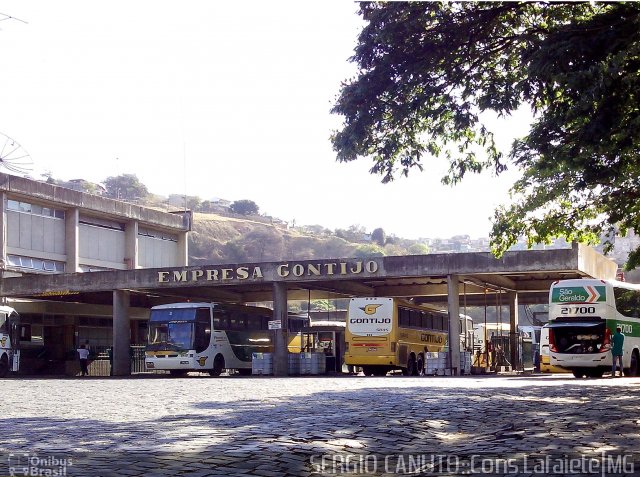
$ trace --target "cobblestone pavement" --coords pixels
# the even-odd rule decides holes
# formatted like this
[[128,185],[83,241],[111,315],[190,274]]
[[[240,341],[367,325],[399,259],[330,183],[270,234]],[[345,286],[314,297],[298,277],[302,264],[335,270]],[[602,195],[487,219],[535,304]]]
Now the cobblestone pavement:
[[[640,458],[626,455],[640,451],[640,378],[578,380],[566,375],[521,377],[291,377],[207,377],[196,375],[180,379],[154,377],[65,379],[2,379],[0,453],[0,475],[75,475],[162,476],[251,475],[264,477],[322,475],[399,475],[413,473],[454,475],[471,472],[488,475],[570,475],[569,461],[591,462],[595,475],[614,475],[616,470],[640,476]],[[561,467],[548,467],[557,461]]]

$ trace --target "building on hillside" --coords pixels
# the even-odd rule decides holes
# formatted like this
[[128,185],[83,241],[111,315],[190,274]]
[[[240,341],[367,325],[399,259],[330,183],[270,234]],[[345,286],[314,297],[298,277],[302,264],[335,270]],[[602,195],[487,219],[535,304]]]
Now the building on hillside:
[[[178,267],[188,265],[187,235],[191,227],[191,214],[183,212],[174,214],[29,179],[0,173],[0,194],[2,201],[0,244],[0,271],[2,278],[30,274],[48,274],[163,267]],[[110,296],[101,303],[74,306],[50,300],[35,301],[13,300],[8,303],[19,311],[28,332],[22,347],[21,368],[26,374],[35,373],[74,374],[77,368],[76,347],[88,341],[92,354],[103,353],[112,346],[112,312]],[[145,342],[148,309],[133,306],[130,310],[132,343]]]
[[190,229],[190,214],[182,212],[178,214],[163,212],[141,206],[15,176],[0,174],[0,194],[2,198],[2,232],[0,236],[0,267],[4,276],[28,273],[83,272],[101,270],[145,268],[188,265],[187,233]]

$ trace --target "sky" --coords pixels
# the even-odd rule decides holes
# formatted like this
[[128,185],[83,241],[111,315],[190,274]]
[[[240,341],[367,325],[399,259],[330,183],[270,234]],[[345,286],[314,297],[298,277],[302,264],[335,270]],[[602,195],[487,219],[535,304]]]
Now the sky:
[[[497,178],[487,175],[470,177],[454,188],[439,183],[447,168],[446,159],[426,159],[424,172],[416,171],[387,185],[368,172],[373,164],[367,159],[338,164],[329,137],[341,125],[341,117],[329,113],[342,81],[356,74],[356,66],[349,62],[363,23],[353,2],[333,0],[318,2],[272,2],[150,1],[0,0],[0,13],[16,18],[0,21],[0,49],[3,67],[0,76],[0,132],[18,142],[28,153],[34,165],[33,178],[48,170],[56,179],[84,179],[96,182],[121,174],[135,174],[153,194],[195,194],[202,199],[253,200],[263,213],[300,225],[319,225],[333,229],[359,225],[370,231],[381,226],[386,233],[405,238],[443,238],[465,234],[475,238],[489,236],[494,207],[509,201],[508,190],[518,174],[514,170]],[[523,114],[502,121],[492,120],[500,147],[506,151],[514,137],[526,133],[527,117]]]

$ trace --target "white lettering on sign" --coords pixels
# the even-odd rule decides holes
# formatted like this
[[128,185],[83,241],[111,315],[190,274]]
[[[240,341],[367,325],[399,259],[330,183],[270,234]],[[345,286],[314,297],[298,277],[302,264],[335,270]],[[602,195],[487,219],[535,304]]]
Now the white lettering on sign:
[[[283,278],[296,278],[341,275],[356,275],[365,273],[374,274],[378,272],[379,266],[376,261],[355,261],[353,262],[303,263],[286,263],[277,265],[275,271],[277,276]],[[241,281],[246,280],[255,280],[265,278],[261,266],[240,266],[235,268],[230,267],[205,269],[161,271],[158,272],[158,283],[181,282],[185,283],[209,281],[220,282],[235,280]]]

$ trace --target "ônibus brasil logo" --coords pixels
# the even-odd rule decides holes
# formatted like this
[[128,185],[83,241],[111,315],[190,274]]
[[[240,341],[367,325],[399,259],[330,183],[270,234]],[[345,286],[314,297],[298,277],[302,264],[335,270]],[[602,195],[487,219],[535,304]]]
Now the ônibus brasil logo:
[[577,287],[558,287],[553,289],[552,296],[552,303],[587,303],[606,302],[606,290],[605,286],[579,286]]

